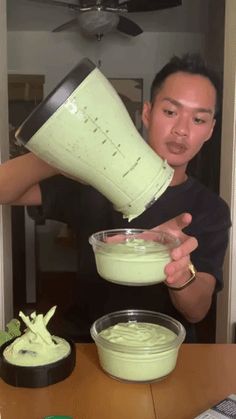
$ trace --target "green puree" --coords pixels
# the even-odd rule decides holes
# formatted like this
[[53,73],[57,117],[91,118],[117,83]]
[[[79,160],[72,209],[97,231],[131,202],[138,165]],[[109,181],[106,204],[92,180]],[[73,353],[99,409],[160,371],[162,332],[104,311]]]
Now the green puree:
[[21,311],[19,314],[27,327],[24,334],[16,339],[8,346],[4,350],[3,354],[6,361],[12,364],[22,366],[37,366],[46,365],[57,361],[69,355],[71,349],[69,343],[64,339],[50,334],[46,327],[48,322],[53,315],[57,306],[53,306],[44,317],[41,313],[37,315],[35,311],[29,316],[25,316]]
[[157,283],[165,280],[164,268],[171,260],[168,246],[158,242],[139,239],[132,240],[131,239],[123,243],[109,243],[96,249],[95,256],[98,273],[105,279],[112,282],[128,285],[148,285]]
[[[99,357],[102,368],[107,372],[114,377],[130,381],[155,381],[167,375],[174,369],[176,362],[179,347],[175,345],[176,334],[169,329],[157,324],[137,322],[130,322],[126,323],[119,323],[104,330],[99,335],[105,340],[103,345],[98,346]],[[105,341],[109,342],[106,345]]]

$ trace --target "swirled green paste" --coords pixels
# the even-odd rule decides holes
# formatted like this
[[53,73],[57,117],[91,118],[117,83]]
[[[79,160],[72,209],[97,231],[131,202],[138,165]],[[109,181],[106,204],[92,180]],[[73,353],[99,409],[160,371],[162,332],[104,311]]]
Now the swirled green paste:
[[122,380],[138,382],[149,382],[158,380],[169,374],[175,368],[179,346],[176,342],[177,335],[171,330],[163,326],[156,324],[137,322],[128,322],[126,323],[119,323],[100,332],[99,336],[106,340],[103,342],[99,342],[97,346],[101,367],[111,376]]
[[165,280],[164,268],[171,260],[169,248],[167,245],[158,242],[141,239],[132,239],[122,243],[108,243],[104,246],[102,246],[95,250],[95,256],[98,273],[106,280],[120,284],[131,285],[145,285],[154,284]]

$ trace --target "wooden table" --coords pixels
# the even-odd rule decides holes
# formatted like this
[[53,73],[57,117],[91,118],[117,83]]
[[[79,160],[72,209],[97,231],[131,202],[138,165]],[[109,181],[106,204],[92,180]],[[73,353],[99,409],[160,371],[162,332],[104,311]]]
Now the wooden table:
[[64,381],[48,387],[35,389],[18,388],[7,385],[0,379],[0,407],[1,419],[42,419],[46,416],[53,415],[69,415],[76,419],[192,419],[200,413],[228,395],[236,392],[236,344],[214,344],[182,345],[176,368],[172,374],[164,380],[153,384],[132,384],[122,383],[109,377],[100,370],[95,346],[91,344],[78,344],[77,349],[77,365],[71,376]]

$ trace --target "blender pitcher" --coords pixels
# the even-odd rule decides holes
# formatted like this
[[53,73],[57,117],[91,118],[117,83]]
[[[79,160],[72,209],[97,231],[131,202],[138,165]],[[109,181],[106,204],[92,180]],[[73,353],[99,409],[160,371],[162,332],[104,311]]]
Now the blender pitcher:
[[104,75],[89,59],[85,58],[79,63],[29,116],[18,129],[15,137],[23,143],[25,147],[52,166],[73,178],[91,185],[99,191],[113,203],[115,209],[123,213],[124,218],[133,219],[139,215],[163,193],[171,181],[173,174],[173,169],[155,153],[139,134],[118,94]]

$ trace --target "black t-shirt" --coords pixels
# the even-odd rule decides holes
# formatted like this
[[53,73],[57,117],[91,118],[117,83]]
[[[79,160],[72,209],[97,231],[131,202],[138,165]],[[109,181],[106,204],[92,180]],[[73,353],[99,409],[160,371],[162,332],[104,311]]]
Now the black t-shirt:
[[129,222],[123,219],[121,214],[114,210],[111,203],[102,195],[92,187],[78,183],[62,176],[56,176],[41,183],[42,205],[38,210],[38,214],[45,219],[53,219],[67,223],[76,234],[78,250],[78,304],[86,314],[88,322],[88,332],[91,322],[105,313],[128,308],[147,309],[165,313],[179,320],[189,331],[191,327],[177,310],[172,305],[167,287],[163,284],[159,284],[151,286],[129,287],[110,283],[104,280],[97,274],[93,252],[88,240],[89,236],[95,232],[106,229],[127,227],[134,228],[152,228],[184,212],[189,212],[192,216],[192,223],[183,231],[187,234],[196,237],[198,241],[198,247],[191,255],[191,260],[199,272],[206,272],[212,274],[217,280],[217,290],[222,288],[222,265],[228,241],[228,231],[231,224],[229,208],[225,202],[217,195],[193,178],[189,177],[185,182],[177,186],[169,187],[155,203],[137,218]]

